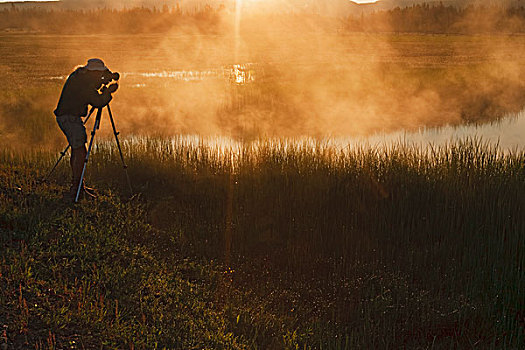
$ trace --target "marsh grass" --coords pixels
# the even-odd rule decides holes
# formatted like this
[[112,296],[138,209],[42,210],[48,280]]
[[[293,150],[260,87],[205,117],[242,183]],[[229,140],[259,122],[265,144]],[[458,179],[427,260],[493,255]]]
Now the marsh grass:
[[130,138],[123,143],[136,196],[130,201],[118,153],[111,141],[97,143],[88,170],[88,181],[98,187],[103,195],[98,201],[73,207],[61,204],[60,193],[69,175],[65,163],[48,183],[38,182],[55,160],[56,154],[47,151],[19,154],[4,151],[1,155],[2,172],[1,223],[2,234],[1,307],[11,342],[59,348],[71,341],[110,347],[186,348],[190,346],[220,348],[312,348],[334,349],[367,348],[520,348],[523,344],[523,311],[525,224],[525,153],[502,153],[497,147],[472,138],[432,149],[397,143],[383,149],[366,146],[342,147],[330,141],[275,139],[245,143],[222,139],[180,137],[172,139]]

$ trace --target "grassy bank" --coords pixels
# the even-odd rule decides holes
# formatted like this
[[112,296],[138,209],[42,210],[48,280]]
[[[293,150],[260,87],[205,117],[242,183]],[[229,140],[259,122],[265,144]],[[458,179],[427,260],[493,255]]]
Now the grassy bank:
[[0,161],[0,225],[1,233],[0,317],[10,346],[49,348],[255,348],[266,349],[299,348],[519,348],[524,344],[524,265],[525,153],[502,154],[495,147],[471,140],[428,151],[397,144],[388,149],[347,148],[311,141],[267,141],[245,145],[182,138],[173,140],[137,139],[125,141],[124,149],[136,195],[129,199],[117,151],[109,144],[99,143],[90,162],[88,181],[100,188],[100,199],[71,207],[60,198],[69,176],[65,163],[46,184],[39,181],[56,159],[54,153],[16,155],[3,152]]
[[210,262],[201,265],[198,259],[190,260],[181,256],[175,248],[159,257],[160,245],[171,242],[169,237],[147,223],[143,203],[137,200],[126,203],[111,195],[103,196],[100,200],[74,207],[64,204],[61,199],[61,190],[52,185],[37,185],[34,170],[26,167],[12,166],[3,163],[1,171],[1,265],[0,320],[5,332],[0,344],[7,343],[8,349],[29,348],[47,349],[140,348],[240,348],[234,338],[227,331],[220,311],[216,306],[216,286],[220,277]]

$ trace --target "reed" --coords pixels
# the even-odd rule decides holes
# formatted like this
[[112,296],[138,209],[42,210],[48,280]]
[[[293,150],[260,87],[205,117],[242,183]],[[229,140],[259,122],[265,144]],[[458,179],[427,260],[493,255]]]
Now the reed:
[[[179,137],[173,138],[131,138],[122,142],[132,180],[139,197],[127,203],[126,184],[117,150],[110,141],[96,144],[88,169],[88,181],[95,184],[107,196],[102,202],[121,197],[125,204],[108,205],[117,222],[109,235],[122,235],[131,242],[145,241],[155,255],[163,259],[181,253],[204,260],[204,271],[214,271],[221,276],[220,283],[206,285],[214,293],[226,293],[216,316],[225,321],[224,332],[250,348],[324,348],[328,349],[415,347],[445,348],[450,347],[516,348],[523,345],[523,289],[525,285],[523,248],[525,244],[525,152],[508,153],[478,139],[466,139],[443,146],[426,148],[400,143],[381,148],[359,145],[344,146],[332,140],[298,139],[265,139],[244,143],[222,138]],[[55,160],[55,153],[44,152],[21,155],[5,152],[0,155],[5,188],[16,188],[18,175],[8,169],[22,169],[29,182],[18,186],[39,192],[43,186],[35,182]],[[3,210],[3,221],[12,223],[14,231],[24,232],[50,221],[36,209],[31,209],[28,222],[16,218],[15,211]],[[48,188],[59,188],[69,176],[64,163]],[[130,212],[138,200],[143,211],[134,224],[132,215],[120,216],[118,207]],[[141,224],[159,231],[130,234],[126,226]],[[129,305],[119,300],[120,322],[132,322],[123,310],[129,310]],[[99,202],[90,212],[94,215],[106,205]],[[84,210],[86,203],[80,206],[80,218]],[[98,225],[85,230],[96,232]]]

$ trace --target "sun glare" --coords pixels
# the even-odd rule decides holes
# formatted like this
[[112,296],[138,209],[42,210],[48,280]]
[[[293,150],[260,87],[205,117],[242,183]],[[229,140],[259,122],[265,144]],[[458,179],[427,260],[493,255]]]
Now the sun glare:
[[379,1],[380,0],[349,0],[352,2],[358,4],[366,4],[375,3]]
[[235,61],[239,60],[238,59],[240,46],[240,25],[242,13],[242,5],[243,1],[241,0],[236,0],[235,5],[235,46],[234,53]]

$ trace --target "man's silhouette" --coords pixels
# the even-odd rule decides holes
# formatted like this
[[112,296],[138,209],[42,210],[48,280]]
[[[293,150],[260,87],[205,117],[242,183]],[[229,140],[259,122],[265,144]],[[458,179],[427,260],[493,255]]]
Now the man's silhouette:
[[[58,125],[65,135],[72,149],[70,163],[72,171],[72,179],[69,194],[69,198],[74,201],[79,184],[87,151],[85,145],[87,141],[87,137],[86,130],[83,124],[82,117],[86,117],[88,110],[88,105],[98,108],[102,108],[110,102],[112,98],[111,94],[117,90],[118,86],[115,82],[101,92],[100,89],[105,82],[105,77],[111,73],[102,60],[94,58],[87,61],[87,65],[76,68],[74,72],[70,74],[63,88],[57,107],[54,112]],[[86,187],[82,183],[81,188],[81,193],[91,197],[95,197],[93,190]]]

